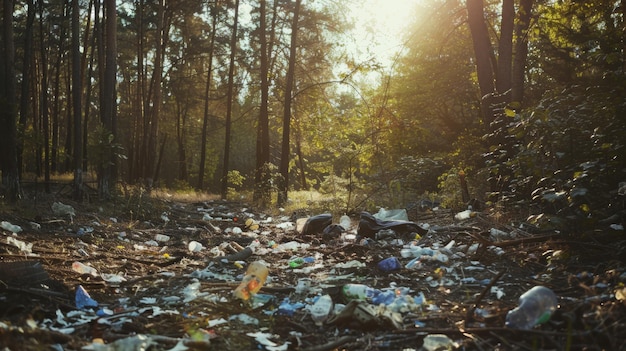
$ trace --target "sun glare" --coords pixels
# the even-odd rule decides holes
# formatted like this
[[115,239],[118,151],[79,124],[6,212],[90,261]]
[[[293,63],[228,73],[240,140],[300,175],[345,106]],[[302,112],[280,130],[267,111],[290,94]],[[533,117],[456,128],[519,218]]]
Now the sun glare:
[[356,23],[355,34],[356,44],[362,57],[367,58],[373,57],[382,63],[387,64],[392,58],[402,47],[402,42],[406,29],[414,15],[415,8],[421,0],[362,0],[362,6],[353,8],[352,12]]

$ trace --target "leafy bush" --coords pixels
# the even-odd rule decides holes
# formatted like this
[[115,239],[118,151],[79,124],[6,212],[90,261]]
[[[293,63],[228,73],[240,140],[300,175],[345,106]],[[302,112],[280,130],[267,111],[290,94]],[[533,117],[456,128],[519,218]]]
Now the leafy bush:
[[512,173],[510,188],[517,201],[531,201],[539,213],[548,213],[571,219],[595,219],[608,215],[607,211],[616,211],[608,194],[617,187],[618,183],[626,179],[625,164],[626,121],[625,117],[626,107],[623,88],[602,86],[588,87],[573,86],[563,90],[551,92],[544,97],[536,108],[530,109],[522,115],[516,115],[508,133],[515,137],[515,152],[505,163]]
[[227,198],[231,198],[235,197],[237,192],[243,185],[245,181],[245,177],[237,170],[230,170],[227,174],[227,185],[228,183],[227,192]]

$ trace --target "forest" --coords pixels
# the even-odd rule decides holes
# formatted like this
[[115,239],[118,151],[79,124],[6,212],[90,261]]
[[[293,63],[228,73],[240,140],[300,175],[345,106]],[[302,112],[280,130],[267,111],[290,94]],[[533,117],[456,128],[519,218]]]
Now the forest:
[[624,213],[623,203],[616,202],[626,180],[626,42],[625,1],[441,0],[417,1],[399,48],[388,64],[378,57],[354,54],[354,20],[349,9],[364,5],[358,1],[133,0],[129,1],[75,0],[3,0],[0,66],[2,193],[11,202],[19,200],[27,183],[39,182],[48,188],[54,179],[71,179],[74,199],[82,199],[89,183],[103,200],[118,194],[126,185],[220,194],[222,198],[244,195],[262,207],[282,206],[301,191],[320,193],[320,204],[347,212],[379,205],[410,208],[427,199],[451,208],[463,208],[469,201],[508,208],[594,221]]
[[[412,9],[390,15],[387,8],[410,0],[0,0],[0,350],[444,350],[626,350],[626,239],[626,0],[414,0]],[[404,19],[408,19],[400,34],[390,34]]]

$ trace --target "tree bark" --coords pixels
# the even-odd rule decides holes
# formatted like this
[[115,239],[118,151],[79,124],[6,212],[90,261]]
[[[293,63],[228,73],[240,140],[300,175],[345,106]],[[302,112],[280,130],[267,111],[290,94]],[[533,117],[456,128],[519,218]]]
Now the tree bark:
[[4,126],[0,135],[1,140],[0,144],[2,151],[0,156],[2,161],[0,167],[2,171],[2,183],[6,189],[7,197],[11,203],[16,203],[19,197],[20,189],[20,185],[17,161],[17,116],[16,93],[15,64],[15,55],[13,25],[13,17],[14,5],[13,0],[3,0],[3,23],[2,27],[3,41],[3,55],[4,57],[2,70],[3,78],[3,82],[0,93],[0,125]]
[[186,105],[177,100],[176,105],[177,116],[176,131],[178,158],[178,179],[182,181],[188,181],[187,160],[187,155],[185,141],[186,137],[187,121],[187,117],[188,119]]
[[151,190],[154,184],[158,180],[157,177],[159,172],[157,163],[157,145],[159,129],[161,105],[162,101],[163,59],[164,45],[166,33],[164,16],[166,4],[165,0],[160,0],[157,8],[156,37],[154,68],[150,88],[150,96],[152,96],[152,102],[149,120],[148,151],[146,169],[144,175],[147,182],[148,189]]
[[103,94],[105,103],[102,108],[101,120],[105,133],[111,136],[105,142],[104,158],[101,162],[101,168],[98,173],[98,181],[99,197],[103,199],[109,199],[111,195],[111,183],[115,181],[114,169],[116,160],[113,145],[116,141],[117,132],[115,127],[116,125],[116,113],[117,101],[116,97],[117,49],[117,15],[116,11],[115,0],[105,0],[105,24],[106,36],[105,65],[103,90]]
[[[83,103],[84,103],[83,110],[83,136],[88,135],[89,127],[91,100],[91,90],[92,86],[91,81],[93,70],[93,56],[95,43],[90,34],[93,31],[97,31],[94,23],[94,28],[92,28],[92,16],[94,1],[90,0],[87,12],[87,19],[84,30],[83,40],[83,51],[81,59],[81,73],[84,74],[83,81],[85,88]],[[88,160],[89,156],[88,145],[88,138],[85,136],[82,140],[83,163],[82,167],[83,171],[88,169]],[[88,47],[91,51],[91,55],[88,54]],[[94,17],[97,17],[97,12]]]
[[523,102],[524,84],[524,79],[526,68],[526,64],[528,52],[528,27],[529,29],[532,14],[533,0],[521,0],[518,11],[518,19],[515,28],[515,56],[513,61],[512,74],[511,100],[520,104]]
[[[484,20],[484,13],[483,0],[467,0],[466,4],[468,16],[468,21],[472,38],[479,86],[481,97],[483,97],[494,92],[495,88],[494,81],[494,70],[491,63],[492,46],[490,40],[486,24]],[[492,118],[489,116],[485,116],[489,120]]]
[[260,46],[261,50],[260,57],[260,65],[261,97],[257,134],[256,155],[255,186],[254,193],[254,200],[260,201],[261,208],[267,206],[270,199],[268,185],[268,179],[270,175],[264,170],[270,161],[269,120],[268,104],[269,94],[269,83],[268,79],[269,75],[269,55],[267,41],[266,8],[266,0],[259,0],[260,31]]
[[[31,97],[29,89],[31,82],[31,65],[33,58],[33,32],[35,13],[35,8],[33,0],[27,0],[27,19],[25,31],[24,48],[24,52],[21,87],[20,108],[19,126],[21,135],[24,135],[29,111],[29,101]],[[18,158],[18,172],[21,179],[23,170],[23,162],[22,162],[24,142],[23,138],[19,138],[17,154]]]
[[230,156],[231,130],[232,106],[234,98],[234,79],[235,57],[237,46],[238,14],[239,10],[239,0],[235,0],[234,11],[233,25],[230,44],[230,58],[228,78],[227,97],[227,106],[225,126],[225,136],[224,153],[221,186],[221,198],[226,200],[228,187],[228,177]]
[[40,45],[41,86],[40,99],[40,110],[43,127],[44,141],[44,175],[45,185],[44,185],[46,193],[50,193],[50,176],[52,164],[50,145],[50,124],[49,122],[50,116],[49,112],[48,83],[49,64],[48,59],[48,50],[45,44],[44,38],[45,28],[44,30],[43,11],[43,5],[40,3],[40,19],[39,23]]
[[216,0],[212,14],[212,28],[209,48],[209,52],[206,83],[204,98],[204,111],[202,127],[201,143],[200,158],[198,184],[197,189],[203,190],[204,186],[204,179],[206,163],[207,136],[209,120],[209,108],[210,90],[212,77],[213,61],[213,50],[214,52],[217,23],[219,4],[219,0]]
[[83,156],[82,149],[81,109],[82,105],[81,99],[82,93],[81,63],[79,30],[80,26],[79,19],[79,7],[78,0],[72,0],[72,13],[71,28],[72,34],[71,38],[72,58],[72,98],[73,120],[74,126],[73,130],[74,148],[73,159],[74,173],[73,198],[79,202],[82,198],[83,179],[82,161]]
[[496,81],[496,91],[501,94],[506,93],[511,87],[511,71],[513,56],[513,33],[515,13],[514,0],[503,0],[502,5],[501,29],[498,50],[497,70]]
[[292,22],[289,62],[286,80],[284,109],[283,120],[283,129],[281,153],[280,171],[281,177],[281,184],[278,195],[278,205],[281,206],[288,200],[289,176],[290,146],[291,107],[295,73],[298,25],[301,2],[301,0],[296,0],[295,5]]

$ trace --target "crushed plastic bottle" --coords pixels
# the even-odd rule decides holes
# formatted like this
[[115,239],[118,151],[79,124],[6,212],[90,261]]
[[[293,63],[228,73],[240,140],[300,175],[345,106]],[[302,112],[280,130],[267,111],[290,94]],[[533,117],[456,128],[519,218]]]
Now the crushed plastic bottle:
[[311,287],[311,282],[313,281],[309,278],[300,278],[295,288],[295,293],[298,294],[304,294],[308,293]]
[[430,334],[424,337],[423,344],[423,349],[428,351],[443,350],[449,350],[457,347],[456,343],[445,334]]
[[469,209],[456,213],[454,217],[457,220],[464,220],[476,217],[477,213],[471,210],[472,209]]
[[77,261],[74,261],[72,265],[72,270],[73,270],[78,273],[83,274],[89,274],[93,276],[98,276],[98,273],[96,269],[90,266],[89,266]]
[[289,262],[289,267],[293,268],[297,268],[305,264],[316,262],[314,257],[308,257],[300,258],[302,257],[297,257],[292,259]]
[[2,221],[1,223],[0,221],[0,226],[1,228],[13,233],[19,233],[23,230],[22,229],[19,225],[15,225],[7,221]]
[[311,308],[310,313],[311,311],[311,316],[316,325],[321,326],[328,318],[330,314],[333,309],[333,301],[330,295],[326,294],[319,297],[316,301]]
[[395,301],[397,297],[397,295],[395,291],[391,290],[384,290],[386,291],[381,291],[374,296],[373,296],[371,300],[373,304],[378,305],[389,305]]
[[417,257],[408,262],[405,266],[405,268],[410,269],[418,269],[422,267],[422,264],[419,257]]
[[524,329],[528,330],[539,324],[541,324],[549,320],[552,314],[556,309],[558,305],[557,297],[551,289],[543,286],[535,286],[520,296],[519,301],[519,306],[507,313],[505,326],[511,328]]
[[350,283],[352,284],[347,284],[343,286],[342,291],[343,296],[348,300],[362,300],[371,299],[378,295],[380,291],[363,284],[358,284]]
[[269,273],[268,266],[267,268],[266,264],[260,261],[255,261],[250,264],[246,272],[242,281],[238,287],[234,290],[233,294],[235,297],[246,301],[250,299],[251,295],[256,294],[262,287],[266,280]]

